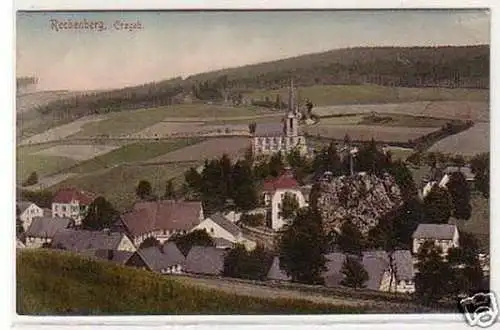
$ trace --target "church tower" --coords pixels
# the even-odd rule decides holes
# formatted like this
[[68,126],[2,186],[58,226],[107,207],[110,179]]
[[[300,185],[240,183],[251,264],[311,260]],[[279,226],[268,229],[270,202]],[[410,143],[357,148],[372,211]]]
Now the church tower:
[[289,91],[288,109],[285,117],[285,121],[286,121],[285,125],[286,137],[294,137],[298,136],[298,113],[297,108],[298,110],[298,104],[296,104],[295,93],[293,79],[292,79],[290,84]]

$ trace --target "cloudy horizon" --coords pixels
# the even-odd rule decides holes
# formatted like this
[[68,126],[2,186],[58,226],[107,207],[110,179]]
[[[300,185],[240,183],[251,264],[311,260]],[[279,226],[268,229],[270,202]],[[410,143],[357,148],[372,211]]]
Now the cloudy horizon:
[[446,46],[489,44],[490,32],[490,13],[484,10],[436,11],[341,11],[257,12],[17,12],[16,76],[35,76],[39,78],[38,89],[43,90],[67,89],[74,90],[84,90],[117,88],[227,68],[241,66],[341,48],[387,46]]

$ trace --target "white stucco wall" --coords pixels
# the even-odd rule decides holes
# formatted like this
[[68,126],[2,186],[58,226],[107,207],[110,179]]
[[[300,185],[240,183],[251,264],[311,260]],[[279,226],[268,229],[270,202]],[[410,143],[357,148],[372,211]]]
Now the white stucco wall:
[[208,218],[203,221],[197,226],[192,229],[192,231],[197,230],[205,230],[211,237],[216,238],[222,238],[227,240],[233,243],[236,243],[242,237],[236,237],[234,236],[209,218]]
[[271,200],[271,216],[272,226],[271,226],[273,230],[279,230],[287,223],[280,215],[282,202],[286,193],[289,193],[295,195],[299,203],[299,208],[305,207],[307,205],[304,197],[301,191],[297,189],[278,189],[273,193]]
[[20,219],[25,232],[28,229],[32,222],[34,217],[43,217],[43,209],[39,207],[35,204],[31,204],[20,216]]
[[131,240],[125,235],[123,235],[122,239],[119,244],[117,248],[117,250],[122,251],[126,251],[135,252],[136,250],[136,248]]
[[52,239],[53,238],[46,238],[32,237],[28,237],[26,238],[26,242],[25,244],[26,248],[41,248],[44,243],[51,243]]
[[80,225],[83,219],[83,215],[88,207],[86,206],[81,206],[78,201],[73,201],[70,203],[52,203],[52,217],[65,217],[73,219],[75,221],[75,225]]

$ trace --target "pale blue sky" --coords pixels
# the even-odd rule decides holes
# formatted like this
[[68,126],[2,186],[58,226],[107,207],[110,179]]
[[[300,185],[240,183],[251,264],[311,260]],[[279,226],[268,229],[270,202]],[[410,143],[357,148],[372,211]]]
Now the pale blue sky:
[[[300,12],[157,12],[17,13],[17,75],[37,75],[40,79],[39,84],[41,89],[94,89],[120,87],[229,67],[237,66],[339,48],[359,46],[409,46],[489,44],[489,14],[484,11],[332,11]],[[66,30],[57,32],[51,29],[50,19],[65,20],[102,20],[109,28],[105,31]],[[133,32],[115,30],[110,26],[118,19],[134,22],[139,20],[144,28]]]

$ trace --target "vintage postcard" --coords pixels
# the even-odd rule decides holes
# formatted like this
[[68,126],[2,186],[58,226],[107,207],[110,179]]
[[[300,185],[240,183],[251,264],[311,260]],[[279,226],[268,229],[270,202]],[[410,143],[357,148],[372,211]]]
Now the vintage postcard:
[[486,10],[448,10],[170,11],[17,11],[16,16],[16,312],[24,316],[45,316],[327,314],[461,314],[463,322],[483,327],[493,324],[498,314],[497,299],[490,290],[490,12]]

